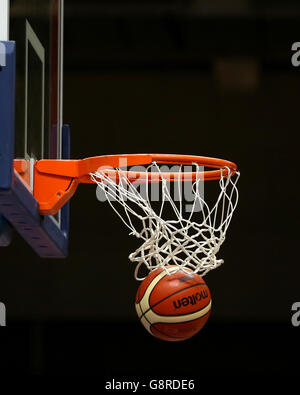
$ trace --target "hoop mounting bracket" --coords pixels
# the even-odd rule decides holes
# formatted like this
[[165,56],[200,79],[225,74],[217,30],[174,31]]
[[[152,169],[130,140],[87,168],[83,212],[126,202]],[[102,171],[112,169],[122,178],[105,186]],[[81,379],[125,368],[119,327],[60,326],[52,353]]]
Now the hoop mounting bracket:
[[[90,173],[93,173],[100,169],[107,170],[109,176],[114,176],[118,177],[118,170],[115,168],[124,168],[137,165],[148,165],[154,162],[161,164],[170,164],[191,165],[196,164],[217,169],[218,170],[203,171],[200,175],[204,180],[215,180],[228,174],[228,169],[235,173],[238,167],[233,163],[225,160],[196,156],[161,154],[125,154],[123,155],[112,155],[92,157],[80,160],[40,160],[35,162],[34,167],[34,196],[40,206],[40,214],[45,216],[54,215],[70,200],[77,190],[79,183],[89,183],[94,184],[90,177]],[[131,179],[138,179],[142,182],[157,182],[161,181],[161,177],[159,173],[149,174],[146,172],[133,172],[124,170],[120,172],[125,176]],[[24,160],[14,160],[14,169],[25,179],[27,162]],[[199,174],[195,172],[185,173],[184,177],[180,175],[184,181],[196,180]],[[178,173],[164,173],[164,177],[169,177],[169,181],[178,181]]]

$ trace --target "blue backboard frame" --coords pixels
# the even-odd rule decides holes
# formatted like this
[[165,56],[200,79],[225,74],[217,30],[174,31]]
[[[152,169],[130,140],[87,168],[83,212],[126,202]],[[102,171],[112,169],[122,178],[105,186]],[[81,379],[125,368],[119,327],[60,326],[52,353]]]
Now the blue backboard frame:
[[[17,172],[13,169],[15,132],[14,120],[15,118],[15,91],[16,69],[16,46],[14,42],[0,42],[0,57],[2,64],[0,74],[0,216],[5,218],[5,222],[2,218],[0,231],[6,232],[2,234],[2,245],[8,244],[7,241],[9,234],[7,222],[25,239],[39,256],[43,258],[65,258],[68,253],[69,221],[69,204],[66,204],[61,211],[61,227],[58,228],[52,217],[44,217],[39,215],[39,205],[33,196],[32,192],[28,189]],[[63,159],[70,159],[70,128],[65,124],[62,128],[62,155]]]

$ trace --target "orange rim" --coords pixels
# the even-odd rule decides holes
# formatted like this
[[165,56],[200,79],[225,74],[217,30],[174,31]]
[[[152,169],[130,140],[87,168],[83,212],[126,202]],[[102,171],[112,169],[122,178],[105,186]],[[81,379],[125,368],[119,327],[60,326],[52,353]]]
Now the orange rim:
[[[88,158],[80,160],[44,160],[36,161],[34,168],[34,177],[35,181],[34,196],[39,203],[40,207],[40,213],[43,215],[55,215],[63,205],[74,195],[79,183],[94,183],[90,175],[92,172],[97,178],[97,171],[101,171],[115,183],[119,183],[121,177],[125,177],[130,181],[140,183],[154,183],[164,180],[172,182],[179,181],[217,180],[226,177],[234,175],[237,171],[237,167],[234,163],[220,159],[196,156],[165,154],[124,154],[120,155],[111,155]],[[199,172],[149,172],[145,171],[137,172],[122,170],[122,167],[129,167],[137,165],[150,165],[154,162],[159,164],[196,165],[216,169]],[[19,161],[15,161],[15,171],[24,171],[22,165]],[[105,183],[109,181],[102,177],[99,177],[100,181]]]
[[[196,156],[172,154],[148,154],[152,161],[158,164],[189,165],[193,165],[197,164],[199,166],[214,168],[219,170],[208,170],[201,172],[184,172],[180,173],[172,172],[166,172],[162,173],[156,172],[139,172],[111,169],[104,170],[104,173],[110,178],[116,180],[121,176],[126,178],[130,181],[148,182],[152,183],[159,182],[163,179],[171,182],[182,181],[211,180],[215,180],[234,175],[237,170],[237,165],[234,163],[226,160],[215,158]],[[146,165],[140,160],[143,155],[137,154],[124,155],[124,157],[129,157],[134,165]]]

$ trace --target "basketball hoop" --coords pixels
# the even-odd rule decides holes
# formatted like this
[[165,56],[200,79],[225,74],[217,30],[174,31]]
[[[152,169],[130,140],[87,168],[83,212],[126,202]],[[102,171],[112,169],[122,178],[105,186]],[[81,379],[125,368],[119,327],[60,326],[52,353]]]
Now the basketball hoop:
[[[217,255],[225,239],[227,230],[238,201],[238,190],[236,185],[239,178],[239,173],[234,163],[219,159],[193,156],[173,155],[151,155],[153,161],[142,170],[124,170],[124,166],[112,169],[103,167],[90,174],[91,181],[96,183],[113,209],[129,229],[131,234],[142,240],[142,245],[134,252],[129,255],[130,261],[137,264],[135,271],[135,279],[142,280],[146,277],[140,275],[140,270],[145,267],[148,273],[158,268],[162,268],[168,272],[166,266],[175,265],[188,274],[190,270],[203,276],[223,263],[223,259],[218,259]],[[202,183],[209,180],[219,180],[219,189],[217,198],[211,206],[204,199]],[[190,182],[192,197],[188,211],[184,206],[183,186]],[[159,183],[160,201],[153,202],[151,185]],[[177,165],[176,171],[165,171],[161,168],[163,164]],[[203,170],[204,166],[219,170]],[[193,167],[193,171],[186,171],[187,166]]]
[[[42,160],[34,162],[34,196],[39,205],[39,213],[43,216],[55,215],[74,195],[80,183],[97,184],[105,198],[129,229],[130,233],[143,241],[142,245],[128,257],[136,264],[135,279],[144,280],[139,273],[142,266],[151,272],[159,267],[167,271],[167,266],[177,265],[178,270],[191,270],[203,276],[224,262],[216,257],[225,239],[227,230],[238,201],[237,182],[240,176],[235,164],[226,160],[196,156],[161,154],[124,154],[93,157],[79,160]],[[211,204],[203,193],[203,185],[217,185],[216,197]],[[28,164],[23,160],[14,160],[14,170],[20,178],[24,177]],[[186,197],[182,190],[189,187],[189,208],[185,207]],[[160,193],[159,199],[154,200],[152,191],[156,188]]]

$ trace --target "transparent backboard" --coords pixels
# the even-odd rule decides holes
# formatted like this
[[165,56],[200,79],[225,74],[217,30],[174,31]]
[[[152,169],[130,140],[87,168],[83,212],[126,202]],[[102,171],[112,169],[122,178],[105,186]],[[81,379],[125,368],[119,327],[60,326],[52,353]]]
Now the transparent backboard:
[[[35,160],[44,159],[62,159],[62,116],[63,82],[63,0],[14,0],[9,2],[5,1],[0,15],[2,30],[0,39],[4,40],[7,31],[8,39],[16,42],[17,55],[16,66],[16,96],[15,119],[15,159],[22,159],[26,160],[25,173],[21,175],[28,188],[34,193],[33,165]],[[60,213],[53,220],[60,227]]]

